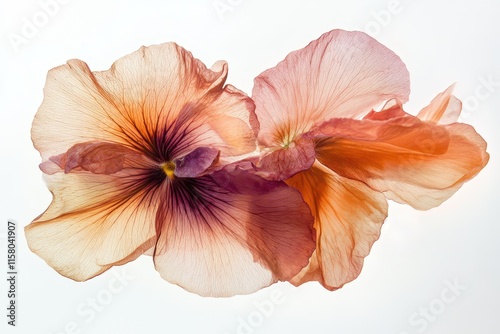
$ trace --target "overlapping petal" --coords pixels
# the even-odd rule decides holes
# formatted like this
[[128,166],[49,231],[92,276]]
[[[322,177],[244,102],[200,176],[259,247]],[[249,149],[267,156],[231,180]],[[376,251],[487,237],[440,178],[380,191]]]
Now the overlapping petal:
[[[398,56],[364,33],[334,30],[289,55],[275,67],[264,72],[255,79],[253,100],[231,85],[225,85],[228,64],[220,60],[209,69],[187,51],[174,43],[145,47],[116,61],[108,71],[92,72],[84,62],[75,59],[49,72],[43,101],[33,123],[32,138],[42,157],[41,168],[54,198],[48,209],[25,229],[30,248],[63,275],[79,281],[88,279],[116,265],[124,264],[147,252],[154,256],[155,267],[164,279],[204,296],[227,296],[252,292],[278,281],[288,280],[296,285],[315,279],[332,291],[357,277],[387,215],[387,198],[425,210],[439,205],[479,172],[487,163],[486,143],[471,126],[457,122],[462,103],[452,95],[453,85],[439,95],[415,117],[403,112],[402,105],[409,96],[409,74]],[[245,156],[256,149],[257,138],[263,156]]]
[[405,102],[409,94],[409,75],[405,66],[397,55],[367,35],[361,32],[349,32],[341,30],[334,30],[325,34],[302,49],[291,53],[275,67],[267,70],[256,78],[252,96],[256,104],[256,112],[261,124],[258,140],[262,145],[268,147],[278,147],[289,144],[298,135],[306,133],[315,125],[335,117],[352,118],[362,116],[381,103],[392,98]]
[[[336,289],[358,276],[364,259],[379,234],[381,225],[387,214],[386,198],[409,204],[418,209],[427,209],[439,205],[481,170],[487,164],[486,142],[468,125],[456,123],[461,109],[461,102],[452,95],[453,85],[439,95],[415,117],[403,112],[401,104],[407,100],[409,92],[409,81],[407,69],[396,55],[363,33],[335,30],[325,34],[303,49],[291,53],[275,67],[264,72],[256,78],[253,96],[261,126],[258,139],[264,153],[258,164],[262,174],[273,179],[283,180],[300,191],[313,212],[317,234],[317,247],[308,266],[290,281],[297,285],[315,279],[329,289]],[[382,111],[374,112],[384,104]]]
[[163,192],[167,194],[158,212],[157,219],[158,240],[154,256],[156,268],[164,279],[177,284],[190,291],[206,296],[226,296],[253,292],[279,280],[289,280],[306,265],[315,247],[315,235],[312,227],[313,219],[299,192],[281,182],[267,181],[247,171],[228,167],[224,169],[196,179],[177,179],[172,185],[165,184]]
[[435,124],[440,120],[440,116],[431,115],[444,115],[445,107],[436,100],[426,109],[426,113],[431,121],[423,121],[418,118],[405,113],[398,105],[380,112],[367,115],[363,120],[345,119],[335,119],[322,125],[315,133],[324,139],[318,139],[317,150],[317,159],[322,163],[342,176],[364,182],[374,189],[383,192],[387,198],[403,203],[409,204],[418,209],[429,209],[440,204],[460,188],[463,183],[471,179],[487,164],[489,157],[486,151],[486,143],[471,126],[459,123],[444,125]]
[[382,194],[369,188],[364,183],[342,177],[317,161],[311,169],[297,174],[285,182],[299,190],[310,207],[315,218],[314,226],[317,234],[317,245],[308,265],[295,277],[291,281],[294,285],[299,285],[308,281],[318,281],[330,290],[337,289],[356,278],[360,273],[364,259],[369,253],[372,245],[379,237],[382,224],[387,215],[387,202]]
[[181,158],[174,161],[175,167],[174,175],[178,177],[195,177],[199,176],[215,163],[217,159],[220,152],[214,148],[203,147],[199,147],[187,155]]

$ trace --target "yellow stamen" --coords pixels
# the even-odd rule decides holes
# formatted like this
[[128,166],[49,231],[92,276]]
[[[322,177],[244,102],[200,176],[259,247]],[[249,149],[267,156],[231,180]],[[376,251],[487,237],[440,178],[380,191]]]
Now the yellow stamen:
[[173,179],[176,165],[175,164],[173,161],[169,161],[164,163],[160,166],[169,179]]

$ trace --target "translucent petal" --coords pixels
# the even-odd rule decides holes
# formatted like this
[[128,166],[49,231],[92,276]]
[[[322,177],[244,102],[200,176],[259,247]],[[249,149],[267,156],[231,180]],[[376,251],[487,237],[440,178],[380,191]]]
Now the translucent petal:
[[267,181],[246,171],[237,169],[231,170],[226,169],[195,179],[177,179],[165,192],[168,196],[158,213],[157,220],[158,240],[154,257],[156,268],[165,280],[179,285],[192,292],[205,296],[226,296],[251,293],[276,281],[290,279],[306,265],[315,247],[315,240],[311,212],[298,192],[281,182]]
[[261,128],[258,138],[261,145],[269,147],[279,146],[284,140],[290,142],[298,135],[308,132],[315,125],[336,117],[354,118],[362,116],[384,101],[394,98],[403,102],[407,101],[409,93],[409,75],[407,69],[398,56],[369,36],[361,32],[349,32],[341,30],[334,30],[324,34],[304,48],[291,53],[275,67],[267,70],[256,78],[252,96],[256,105],[256,112],[260,122]]
[[316,162],[311,169],[297,174],[285,182],[299,190],[310,207],[315,218],[314,226],[317,234],[317,245],[308,265],[295,277],[290,282],[299,285],[308,281],[318,281],[328,289],[334,290],[355,279],[359,274],[362,268],[364,259],[369,253],[372,245],[379,237],[382,224],[387,215],[387,202],[382,194],[371,189],[361,182],[344,178],[336,174],[318,162]]

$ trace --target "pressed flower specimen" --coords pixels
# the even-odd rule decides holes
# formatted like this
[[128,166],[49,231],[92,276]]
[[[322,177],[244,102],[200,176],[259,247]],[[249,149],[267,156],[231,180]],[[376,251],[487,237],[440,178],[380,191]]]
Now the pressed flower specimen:
[[339,288],[359,275],[364,259],[379,236],[382,224],[387,215],[387,199],[408,204],[418,209],[428,209],[439,205],[479,172],[487,163],[486,143],[471,126],[455,122],[460,114],[461,102],[451,95],[452,87],[440,94],[415,117],[403,111],[401,104],[409,100],[409,76],[405,66],[397,55],[364,33],[335,30],[325,34],[302,49],[291,53],[275,67],[265,71],[256,78],[252,96],[261,126],[258,139],[264,153],[260,161],[261,172],[269,178],[281,180],[301,191],[315,218],[314,226],[317,234],[317,247],[309,263],[291,282],[296,285],[314,280],[331,290]]
[[252,100],[230,85],[223,86],[227,75],[227,64],[219,61],[209,70],[187,51],[172,42],[142,49],[115,62],[109,71],[91,72],[85,63],[75,59],[49,72],[44,92],[44,99],[33,121],[32,139],[42,158],[41,168],[54,199],[47,210],[26,227],[26,235],[30,248],[61,274],[78,281],[87,280],[114,266],[126,263],[143,254],[153,254],[155,267],[164,279],[201,295],[212,296],[227,296],[252,292],[279,280],[289,280],[306,265],[315,247],[315,238],[311,213],[298,191],[279,181],[270,181],[257,176],[247,164],[229,164],[239,156],[254,151],[256,147],[255,131],[259,130]]
[[256,77],[252,99],[230,85],[224,85],[227,75],[227,64],[219,61],[209,70],[188,52],[174,43],[146,47],[117,61],[107,72],[91,72],[85,63],[75,59],[49,72],[43,101],[33,123],[32,139],[42,158],[41,168],[54,199],[47,210],[25,229],[30,248],[61,274],[78,281],[89,279],[116,265],[125,264],[143,254],[153,255],[155,267],[164,279],[204,296],[228,296],[253,292],[280,280],[299,285],[308,281],[318,281],[328,289],[334,290],[357,277],[387,215],[387,198],[420,209],[428,209],[439,205],[479,172],[487,163],[486,143],[471,126],[456,122],[461,111],[461,102],[452,95],[452,86],[440,94],[415,117],[401,109],[409,94],[409,74],[399,57],[364,33],[334,30],[289,55],[275,67]]

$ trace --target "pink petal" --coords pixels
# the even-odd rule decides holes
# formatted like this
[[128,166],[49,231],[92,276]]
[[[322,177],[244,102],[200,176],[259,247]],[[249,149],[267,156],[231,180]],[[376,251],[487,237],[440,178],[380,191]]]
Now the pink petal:
[[340,175],[348,178],[362,181],[374,189],[383,192],[387,198],[400,202],[409,204],[418,209],[429,209],[440,204],[458,190],[462,184],[475,176],[486,164],[489,158],[484,140],[469,125],[457,123],[443,126],[437,125],[433,122],[422,122],[417,118],[405,113],[396,106],[378,113],[373,113],[363,120],[343,119],[335,119],[322,125],[316,132],[318,140],[317,149],[317,159],[326,166]]
[[387,215],[387,202],[382,194],[371,189],[361,182],[341,177],[318,162],[316,162],[311,169],[297,174],[285,182],[300,191],[311,209],[315,218],[314,226],[317,234],[317,247],[308,265],[295,277],[290,281],[295,285],[299,285],[308,281],[318,281],[329,290],[337,289],[356,278],[362,269],[364,258],[369,254],[372,244],[378,239],[382,224]]
[[403,102],[407,101],[409,93],[409,75],[405,66],[397,55],[364,33],[334,30],[325,34],[302,49],[291,53],[275,67],[267,70],[256,78],[253,93],[257,115],[260,121],[261,129],[258,139],[263,146],[278,148],[293,141],[296,136],[307,132],[315,125],[335,117],[353,118],[362,116],[384,101],[394,98]]
[[315,247],[315,240],[310,211],[298,192],[281,182],[268,181],[239,169],[225,169],[196,179],[178,179],[168,188],[163,189],[168,198],[160,208],[157,217],[158,240],[154,257],[156,268],[164,279],[181,286],[189,291],[205,296],[226,296],[251,293],[276,281],[290,279],[306,265]]
[[288,147],[271,152],[263,157],[258,164],[260,170],[260,174],[271,180],[285,180],[299,172],[310,168],[314,162],[316,153],[314,141],[309,138],[303,137],[297,139]]

